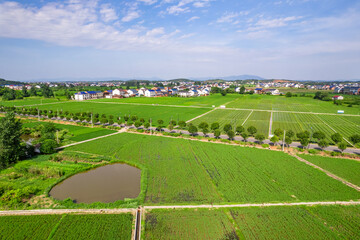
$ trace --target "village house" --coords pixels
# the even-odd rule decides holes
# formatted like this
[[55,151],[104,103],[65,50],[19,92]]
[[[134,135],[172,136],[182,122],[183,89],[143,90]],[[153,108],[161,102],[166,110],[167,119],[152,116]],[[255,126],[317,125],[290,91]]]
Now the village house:
[[333,96],[332,99],[333,100],[342,100],[345,98],[343,96],[335,95],[337,96]]
[[279,95],[280,93],[278,89],[264,89],[263,92],[264,93],[266,94],[269,93],[272,95]]
[[155,97],[156,95],[155,90],[150,89],[152,90],[147,89],[145,92],[145,97]]

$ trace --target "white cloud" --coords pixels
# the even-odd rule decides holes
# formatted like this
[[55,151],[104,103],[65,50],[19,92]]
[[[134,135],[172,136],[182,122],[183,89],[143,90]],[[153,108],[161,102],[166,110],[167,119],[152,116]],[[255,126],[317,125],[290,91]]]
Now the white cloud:
[[139,0],[137,1],[142,2],[148,5],[151,5],[157,2],[157,0]]
[[181,7],[177,5],[173,5],[175,6],[171,6],[167,8],[167,10],[168,14],[172,14],[177,15],[181,13],[189,12],[189,8],[187,7]]
[[140,17],[140,15],[138,11],[131,11],[127,13],[128,14],[124,16],[121,20],[124,22],[129,22]]
[[201,18],[197,16],[196,16],[194,16],[190,18],[186,21],[189,22],[196,20]]
[[215,21],[218,23],[229,23],[233,22],[235,18],[239,16],[239,13],[229,12],[226,13]]
[[104,4],[101,6],[100,13],[104,22],[107,22],[115,20],[118,18],[114,9],[109,6],[111,5],[107,4]]
[[303,18],[300,16],[290,16],[290,17],[271,19],[261,19],[254,25],[258,26],[262,28],[271,28],[282,27],[288,25],[288,22],[291,22]]
[[[209,4],[211,0],[179,0],[177,4],[170,6],[166,9],[166,12],[169,14],[177,15],[181,13],[186,13],[191,11],[191,9],[189,6],[191,3],[194,7],[199,8],[209,6]],[[175,1],[169,0],[165,0],[161,3],[165,4],[169,3],[173,3]]]

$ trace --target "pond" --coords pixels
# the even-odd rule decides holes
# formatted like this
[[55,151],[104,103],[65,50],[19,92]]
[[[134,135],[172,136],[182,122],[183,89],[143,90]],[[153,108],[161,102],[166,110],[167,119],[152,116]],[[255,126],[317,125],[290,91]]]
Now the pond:
[[58,200],[63,200],[70,197],[76,203],[88,203],[99,202],[108,203],[127,198],[136,198],[140,192],[141,171],[134,167],[124,164],[112,164],[104,166],[74,175],[55,186],[48,194]]

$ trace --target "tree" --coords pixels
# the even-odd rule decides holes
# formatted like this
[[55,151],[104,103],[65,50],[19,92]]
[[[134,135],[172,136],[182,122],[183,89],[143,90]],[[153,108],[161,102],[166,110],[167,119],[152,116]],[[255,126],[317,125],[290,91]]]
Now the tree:
[[170,131],[171,132],[174,128],[174,127],[171,123],[170,125],[169,123],[168,128]]
[[215,122],[211,124],[211,130],[214,131],[218,129],[219,129],[220,126],[218,122]]
[[17,99],[16,98],[16,94],[15,90],[7,88],[5,88],[5,90],[3,92],[2,99],[6,101],[11,100]]
[[57,144],[55,140],[51,139],[47,139],[41,144],[40,151],[43,153],[48,154],[55,153],[56,151]]
[[349,137],[351,138],[349,138],[352,143],[355,144],[359,143],[360,141],[360,135],[359,134],[355,134],[351,136]]
[[37,96],[37,92],[35,86],[32,86],[30,90],[30,96]]
[[318,144],[318,145],[322,150],[329,146],[328,142],[325,140],[323,139],[319,141]]
[[243,132],[242,131],[241,136],[244,140],[246,142],[249,136],[246,132]]
[[227,134],[230,140],[234,140],[233,139],[235,135],[234,131],[230,130],[227,132]]
[[157,119],[158,127],[157,129],[161,131],[163,126],[164,121],[160,119],[158,121]]
[[265,139],[265,136],[262,134],[257,134],[255,137],[255,139],[259,141],[260,144],[262,144]]
[[22,88],[22,95],[25,97],[29,97],[30,96],[28,92],[26,87],[24,85]]
[[319,141],[325,139],[325,137],[326,137],[324,133],[320,131],[317,131],[313,133],[313,137],[317,139]]
[[232,128],[231,124],[225,124],[223,129],[225,133],[226,131],[226,133],[230,130],[232,130]]
[[245,92],[245,87],[243,86],[241,86],[240,91],[239,93],[242,94],[246,93]]
[[68,90],[66,88],[65,92],[65,96],[69,101],[72,97],[72,96]]
[[197,126],[201,129],[208,128],[209,127],[208,123],[204,122],[202,122]]
[[54,94],[52,90],[48,85],[44,84],[41,87],[42,95],[46,98],[54,97]]
[[219,138],[221,134],[221,131],[218,129],[217,128],[214,132],[214,134],[215,138]]
[[168,123],[174,126],[178,125],[176,124],[178,123],[174,120],[172,120]]
[[179,121],[178,124],[180,128],[180,129],[184,129],[186,126],[187,125],[185,121]]
[[245,128],[242,126],[240,125],[236,127],[236,134],[240,134],[245,131]]
[[205,138],[209,132],[209,129],[208,128],[204,128],[203,127],[202,132],[204,134]]
[[306,139],[310,138],[310,133],[307,131],[303,131],[305,132],[301,132],[296,134],[297,138],[302,139],[308,138]]
[[290,130],[286,132],[285,135],[287,137],[291,139],[295,136],[295,133],[291,130]]
[[222,96],[226,96],[227,94],[228,93],[224,90],[221,90],[221,94]]
[[150,125],[149,121],[148,123],[147,121],[145,124],[144,122],[144,127],[147,129],[149,129]]
[[301,137],[300,142],[303,147],[303,148],[307,148],[307,147],[309,144],[309,139],[307,138],[302,138]]
[[[133,121],[139,120],[137,119],[139,118],[135,115],[133,115],[133,117],[132,115],[130,119]],[[111,116],[111,115],[110,114],[110,116]],[[159,120],[158,119],[158,121],[159,121]]]
[[276,145],[279,140],[279,138],[275,135],[269,140],[275,145]]
[[331,135],[331,139],[336,143],[334,144],[337,144],[342,141],[342,136],[338,133],[333,133],[335,134]]
[[12,112],[8,112],[4,118],[0,119],[0,169],[3,169],[9,166],[9,165],[18,161],[20,157],[20,151],[21,149],[20,140],[22,124],[19,120],[15,118],[15,114]]
[[347,144],[344,142],[339,142],[337,146],[338,146],[338,147],[341,151],[342,152],[347,148]]
[[136,121],[134,124],[136,128],[138,128],[143,125],[142,124],[140,121]]
[[190,125],[188,130],[190,134],[194,136],[198,131],[197,127],[193,125]]
[[292,138],[288,137],[285,137],[285,143],[287,144],[288,148],[292,142]]
[[249,134],[253,136],[256,132],[257,134],[257,130],[256,127],[252,126],[249,126],[247,129],[247,130],[249,133]]
[[276,129],[275,129],[274,133],[277,137],[281,137],[279,136],[283,135],[284,131],[282,129],[278,128]]
[[288,97],[292,97],[292,93],[291,92],[287,92],[285,96]]

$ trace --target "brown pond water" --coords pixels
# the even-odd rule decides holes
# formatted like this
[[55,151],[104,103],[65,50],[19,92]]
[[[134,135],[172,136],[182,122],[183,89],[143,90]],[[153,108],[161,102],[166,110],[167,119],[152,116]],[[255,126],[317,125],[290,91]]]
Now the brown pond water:
[[63,200],[69,197],[77,203],[86,203],[99,202],[108,203],[127,198],[136,198],[140,192],[141,171],[138,169],[125,164],[111,164],[74,175],[55,186],[48,194],[58,200]]

